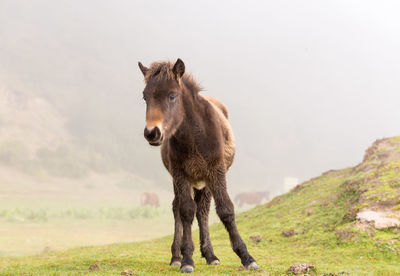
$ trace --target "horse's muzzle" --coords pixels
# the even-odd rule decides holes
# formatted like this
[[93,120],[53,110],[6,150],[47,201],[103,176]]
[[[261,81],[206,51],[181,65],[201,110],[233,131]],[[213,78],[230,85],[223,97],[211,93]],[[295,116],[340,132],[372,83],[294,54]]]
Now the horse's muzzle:
[[161,130],[157,126],[149,130],[146,127],[144,130],[144,136],[149,143],[149,144],[153,146],[157,146],[161,145],[163,138],[162,133],[161,135]]

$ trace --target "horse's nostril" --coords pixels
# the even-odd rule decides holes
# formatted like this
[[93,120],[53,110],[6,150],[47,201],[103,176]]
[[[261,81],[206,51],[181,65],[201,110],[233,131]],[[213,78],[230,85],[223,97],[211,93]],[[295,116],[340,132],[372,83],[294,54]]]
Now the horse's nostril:
[[159,128],[157,127],[155,127],[149,131],[146,127],[144,130],[144,135],[146,139],[150,142],[154,141],[158,141],[159,140],[161,136],[161,132]]

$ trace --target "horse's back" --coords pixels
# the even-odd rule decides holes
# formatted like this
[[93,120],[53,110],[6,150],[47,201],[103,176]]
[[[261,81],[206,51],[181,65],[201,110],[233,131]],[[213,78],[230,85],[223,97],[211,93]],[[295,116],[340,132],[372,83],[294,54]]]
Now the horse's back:
[[206,100],[213,107],[216,112],[218,116],[218,120],[220,124],[224,141],[224,161],[226,169],[227,169],[232,165],[235,153],[235,144],[233,132],[231,128],[230,124],[228,120],[228,111],[225,105],[215,98],[201,94],[200,96]]
[[209,102],[213,104],[222,112],[226,119],[228,119],[228,111],[225,105],[221,103],[218,99],[205,95],[200,95],[204,98]]

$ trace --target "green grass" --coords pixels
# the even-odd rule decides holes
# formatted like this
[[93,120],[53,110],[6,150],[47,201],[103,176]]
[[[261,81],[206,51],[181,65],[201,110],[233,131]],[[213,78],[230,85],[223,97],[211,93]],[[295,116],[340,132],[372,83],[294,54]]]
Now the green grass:
[[[207,266],[200,256],[198,241],[198,231],[193,232],[196,245],[194,254],[195,268],[195,275],[284,275],[291,264],[308,263],[316,266],[316,275],[322,275],[344,271],[352,275],[400,275],[400,237],[398,229],[375,230],[367,227],[359,227],[355,221],[355,211],[359,210],[359,200],[368,201],[363,197],[365,180],[374,171],[382,185],[372,185],[369,189],[376,189],[376,194],[386,195],[387,190],[386,181],[391,183],[398,179],[399,173],[398,163],[392,163],[387,167],[377,167],[367,171],[362,171],[351,168],[338,171],[331,171],[298,186],[288,193],[274,199],[268,204],[259,206],[237,216],[238,228],[251,253],[261,268],[258,272],[243,271],[238,258],[231,249],[226,231],[220,224],[211,225],[210,231],[215,253],[221,259],[221,266]],[[139,275],[178,275],[179,267],[169,267],[171,236],[145,242],[116,244],[105,246],[84,247],[58,252],[54,252],[26,257],[5,257],[0,260],[0,275],[120,275],[122,271],[130,269]],[[281,231],[294,229],[297,234],[290,237],[283,236]],[[88,267],[98,261],[100,270],[89,272]],[[249,238],[253,235],[261,235],[262,239],[258,244]],[[400,140],[393,139],[394,142],[400,143]],[[365,162],[374,162],[371,158]]]
[[166,213],[166,208],[157,208],[146,206],[137,206],[135,207],[110,207],[88,208],[81,207],[67,208],[62,208],[58,209],[54,208],[20,208],[0,209],[0,223],[2,218],[3,219],[9,222],[23,222],[27,221],[42,222],[46,222],[53,219],[117,219],[124,220],[128,219],[151,218],[160,216]]

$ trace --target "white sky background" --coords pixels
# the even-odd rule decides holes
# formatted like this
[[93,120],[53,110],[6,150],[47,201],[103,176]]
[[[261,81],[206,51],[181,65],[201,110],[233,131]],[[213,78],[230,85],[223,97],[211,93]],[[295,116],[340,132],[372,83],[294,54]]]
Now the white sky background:
[[[144,126],[144,104],[140,97],[144,86],[142,76],[136,64],[139,60],[147,65],[155,60],[181,58],[192,73],[205,89],[204,93],[218,98],[228,106],[238,148],[235,165],[230,175],[236,190],[257,189],[278,189],[286,175],[306,180],[328,170],[354,165],[361,161],[365,149],[377,138],[400,135],[400,2],[396,1],[141,1],[12,1],[0,0],[0,34],[8,38],[8,48],[21,30],[42,33],[49,39],[44,42],[28,35],[24,43],[32,43],[32,52],[25,53],[40,69],[32,73],[46,81],[46,69],[55,71],[65,78],[63,71],[67,67],[73,72],[89,71],[91,82],[106,81],[79,64],[63,64],[49,66],[41,51],[56,51],[61,44],[60,56],[73,54],[77,57],[96,53],[113,74],[110,78],[110,94],[113,86],[111,80],[122,82],[123,90],[131,93],[133,116],[141,118],[143,125],[135,125],[140,133]],[[87,82],[78,73],[67,80]],[[155,158],[160,158],[155,150],[151,150]],[[17,64],[22,58],[11,60]],[[143,138],[143,147],[148,146]]]

